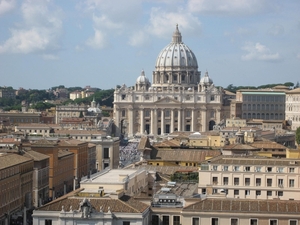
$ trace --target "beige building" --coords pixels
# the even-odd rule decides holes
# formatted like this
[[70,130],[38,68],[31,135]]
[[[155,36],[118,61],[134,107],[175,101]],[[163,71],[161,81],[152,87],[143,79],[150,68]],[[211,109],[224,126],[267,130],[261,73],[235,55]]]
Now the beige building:
[[205,195],[213,197],[222,194],[228,198],[251,199],[269,199],[292,200],[300,200],[299,190],[300,192],[300,160],[294,159],[284,159],[257,157],[246,157],[220,156],[208,160],[201,164],[201,169],[199,172],[199,193]]
[[296,130],[300,125],[300,88],[298,88],[287,92],[286,95],[286,103],[285,114],[286,112],[285,118],[286,120],[291,121],[292,125],[291,128],[292,130]]
[[285,103],[286,99],[285,94],[288,90],[288,87],[282,86],[277,86],[271,89],[261,89],[257,90],[253,89],[241,89],[236,92],[236,103],[242,102],[242,112],[241,119],[253,119],[276,120],[285,120]]
[[222,101],[223,91],[215,87],[207,72],[200,80],[201,73],[198,70],[198,63],[196,57],[190,48],[182,42],[182,36],[177,27],[173,34],[171,43],[164,48],[158,55],[152,77],[152,86],[143,71],[136,81],[134,88],[124,85],[115,89],[114,96],[114,119],[120,134],[130,137],[143,134],[161,135],[171,133],[175,131],[203,131],[212,130],[214,125],[220,122],[222,111]]

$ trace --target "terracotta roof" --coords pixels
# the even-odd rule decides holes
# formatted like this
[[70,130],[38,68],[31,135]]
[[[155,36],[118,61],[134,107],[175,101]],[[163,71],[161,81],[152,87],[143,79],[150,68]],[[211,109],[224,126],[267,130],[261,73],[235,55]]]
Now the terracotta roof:
[[[102,207],[103,212],[107,213],[109,208],[111,212],[135,213],[142,213],[149,208],[149,206],[139,201],[138,201],[131,197],[127,195],[123,196],[119,199],[101,198],[89,198],[89,200],[92,206],[95,210],[99,212],[100,211],[100,207]],[[63,206],[65,211],[70,211],[71,207],[71,205],[73,210],[78,210],[79,208],[80,202],[85,198],[73,197],[68,197],[66,198],[61,198],[37,209],[35,210],[42,211],[61,211]]]
[[299,166],[300,164],[300,158],[299,160],[283,158],[278,159],[276,158],[271,158],[260,156],[242,156],[244,157],[238,156],[226,156],[222,155],[217,157],[210,159],[209,160],[211,164],[216,164],[237,165],[248,165],[273,166]]
[[16,126],[18,130],[18,128],[24,128],[22,127],[26,128],[31,127],[36,128],[34,127],[39,128],[51,129],[52,128],[51,124],[35,123],[23,123],[19,124]]
[[204,161],[207,157],[214,157],[222,154],[220,150],[199,150],[181,149],[177,149],[175,150],[158,150],[156,155],[154,159],[156,160],[165,161],[194,162],[200,162]]
[[88,142],[79,141],[81,140],[72,139],[69,139],[67,140],[60,140],[58,143],[59,146],[72,146],[77,145],[75,146],[85,144]]
[[296,88],[296,89],[291,90],[287,92],[287,94],[291,94],[300,93],[300,88]]
[[33,147],[50,147],[57,146],[57,142],[55,141],[50,141],[45,139],[41,139],[31,144]]
[[96,130],[98,131],[92,130],[55,130],[55,133],[58,134],[81,134],[92,135],[103,134],[107,134],[103,131]]
[[70,151],[64,150],[59,150],[58,153],[58,157],[61,158],[67,156],[75,154],[74,153]]
[[34,159],[34,161],[39,161],[44,160],[50,158],[50,157],[44,154],[31,150],[27,151],[26,150],[23,156]]
[[281,149],[286,150],[286,147],[282,145],[275,142],[267,141],[256,141],[256,142],[249,144],[252,146],[256,148],[263,149]]
[[[140,166],[135,166],[136,169],[144,168],[145,169],[148,171],[154,171],[163,174],[169,175],[173,174],[178,171],[184,171],[182,170],[191,171],[198,171],[198,169],[197,167],[187,166],[163,166],[145,165],[138,165]],[[132,169],[132,167],[127,167],[124,169]]]
[[0,154],[0,169],[1,169],[13,166],[18,164],[22,164],[22,163],[31,161],[34,160],[17,154],[7,154],[3,153],[5,154]]
[[195,211],[200,212],[198,211],[209,212],[211,211],[216,212],[244,212],[256,214],[268,213],[277,214],[295,214],[293,213],[300,214],[300,201],[280,200],[258,200],[236,199],[205,199],[184,208],[183,211]]
[[226,145],[222,148],[225,150],[242,150],[257,151],[260,149],[258,148],[256,148],[256,147],[245,144],[239,144],[238,143],[234,144]]
[[170,139],[172,140],[165,140],[154,145],[156,147],[179,147],[180,145],[180,140],[174,139]]
[[149,148],[150,146],[151,148],[148,137],[146,136],[142,136],[139,143],[137,147],[138,150],[143,150],[147,147]]

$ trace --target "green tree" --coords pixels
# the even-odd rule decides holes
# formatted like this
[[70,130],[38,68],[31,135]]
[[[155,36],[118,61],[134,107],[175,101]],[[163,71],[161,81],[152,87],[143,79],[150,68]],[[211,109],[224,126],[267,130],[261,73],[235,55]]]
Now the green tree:
[[298,127],[296,131],[296,141],[299,146],[300,144],[300,127]]

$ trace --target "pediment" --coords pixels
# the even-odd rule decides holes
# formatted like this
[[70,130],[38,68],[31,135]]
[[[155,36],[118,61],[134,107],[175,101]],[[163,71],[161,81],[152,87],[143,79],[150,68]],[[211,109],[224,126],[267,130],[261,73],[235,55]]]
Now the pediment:
[[173,98],[169,97],[165,97],[161,99],[156,101],[156,102],[153,103],[160,104],[171,104],[169,103],[173,104],[171,103],[177,103],[175,104],[180,103],[179,101]]

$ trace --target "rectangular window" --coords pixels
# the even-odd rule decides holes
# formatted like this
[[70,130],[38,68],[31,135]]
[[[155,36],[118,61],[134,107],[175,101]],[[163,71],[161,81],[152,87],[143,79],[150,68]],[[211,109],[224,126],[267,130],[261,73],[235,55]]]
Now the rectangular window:
[[234,190],[234,195],[239,195],[239,190]]
[[294,180],[295,179],[289,179],[289,187],[294,187],[294,182],[295,184]]
[[159,225],[159,216],[157,215],[152,215],[152,225]]
[[180,225],[180,216],[173,216],[173,225]]
[[248,166],[246,166],[245,169],[246,172],[250,172],[250,167]]
[[250,190],[245,190],[245,196],[249,196],[250,194]]
[[289,225],[298,225],[298,220],[290,220],[289,223]]
[[46,219],[45,221],[45,225],[52,225],[52,220]]
[[162,225],[169,225],[169,216],[163,216],[162,221]]
[[130,225],[130,221],[123,221],[123,225]]
[[255,172],[261,172],[261,167],[256,167]]
[[261,194],[261,190],[256,190],[256,196],[260,196]]
[[283,187],[283,179],[278,179],[278,187]]
[[283,191],[278,191],[278,197],[282,197],[283,195]]
[[228,177],[223,177],[223,185],[228,185]]
[[218,225],[218,218],[212,218],[212,222],[211,225]]
[[267,196],[272,196],[272,191],[267,191]]
[[292,173],[294,173],[295,169],[296,168],[289,168],[289,172]]
[[239,171],[239,166],[234,166],[233,172],[234,171]]
[[239,178],[234,178],[234,185],[239,185]]
[[272,172],[272,167],[267,167],[267,172]]
[[261,186],[261,178],[256,178],[256,186]]
[[270,179],[267,179],[267,186],[270,187],[272,186],[272,179],[268,178]]
[[277,220],[273,219],[271,219],[269,224],[272,225],[277,225],[277,223],[278,225]]
[[250,178],[245,178],[245,186],[250,186]]
[[213,171],[217,171],[218,170],[218,166],[213,165],[215,166],[213,166]]
[[238,219],[234,218],[231,218],[231,225],[238,225]]
[[213,177],[213,184],[216,185],[218,184],[218,177]]
[[192,225],[200,225],[200,223],[199,218],[194,218],[196,217],[192,218]]
[[108,159],[109,157],[109,148],[105,148],[103,149],[104,151],[104,159]]
[[258,225],[258,220],[256,219],[250,219],[250,225]]
[[277,170],[278,173],[283,173],[283,167],[279,167]]
[[228,166],[224,166],[223,169],[224,171],[228,171]]

